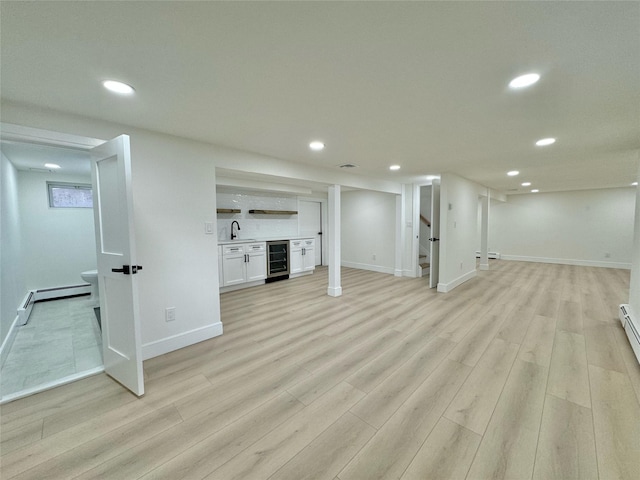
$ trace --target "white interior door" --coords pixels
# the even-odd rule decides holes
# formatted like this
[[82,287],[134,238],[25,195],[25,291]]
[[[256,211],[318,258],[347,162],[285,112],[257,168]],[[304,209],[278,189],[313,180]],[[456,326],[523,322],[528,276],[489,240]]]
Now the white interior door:
[[105,372],[138,396],[144,395],[144,390],[137,285],[137,272],[140,268],[136,263],[131,184],[130,143],[128,135],[122,135],[92,149],[92,175],[95,225],[103,343],[103,355]]
[[430,242],[430,274],[429,285],[431,289],[437,287],[439,276],[439,250],[440,228],[440,184],[439,180],[435,179],[432,181],[431,198],[431,237],[429,238]]
[[299,229],[300,235],[315,239],[315,265],[322,265],[322,231],[321,202],[313,201],[300,200],[298,204],[299,212],[298,211],[299,225]]

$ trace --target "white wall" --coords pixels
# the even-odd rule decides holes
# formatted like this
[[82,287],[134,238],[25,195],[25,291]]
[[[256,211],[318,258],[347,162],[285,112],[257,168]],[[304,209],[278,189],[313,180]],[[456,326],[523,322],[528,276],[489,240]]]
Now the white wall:
[[440,246],[438,291],[447,292],[469,279],[474,277],[476,273],[476,263],[475,252],[477,247],[478,197],[481,192],[486,192],[485,188],[466,179],[453,174],[441,174],[440,233]]
[[49,208],[47,181],[84,184],[91,184],[91,177],[26,171],[18,171],[18,196],[21,222],[22,252],[25,271],[25,281],[27,290],[76,285],[85,283],[80,276],[81,271],[96,269],[96,253],[93,208]]
[[0,152],[0,274],[0,345],[4,342],[17,315],[17,309],[26,292],[22,262],[20,228],[20,221],[18,205],[18,172],[5,156]]
[[231,223],[236,219],[240,225],[241,229],[237,234],[239,239],[246,238],[274,238],[279,237],[285,239],[298,235],[298,215],[277,215],[249,214],[249,209],[284,210],[297,211],[297,197],[277,194],[242,192],[231,193],[226,191],[217,191],[217,208],[241,208],[241,214],[217,214],[218,226],[217,231],[219,240],[229,240]]
[[[204,235],[204,222],[212,222],[217,234],[215,169],[219,168],[382,191],[397,194],[402,190],[399,183],[370,179],[331,168],[314,167],[126,126],[2,100],[3,122],[88,137],[107,139],[126,133],[131,136],[132,162],[132,180],[138,259],[145,270],[138,276],[143,352],[146,358],[202,340],[221,331],[218,292],[216,234]],[[164,308],[176,307],[176,322],[164,322]],[[393,236],[395,227],[390,217],[389,230]]]
[[[3,104],[3,122],[95,138],[109,139],[124,133],[131,135],[132,179],[134,216],[138,263],[144,267],[138,278],[143,357],[148,358],[214,336],[221,332],[218,289],[216,235],[205,235],[204,222],[216,222],[215,173],[216,150],[214,146],[134,128],[36,108],[15,106],[7,107]],[[166,323],[164,310],[168,307],[176,307],[176,321]]]
[[370,191],[348,191],[341,194],[341,245],[342,259],[341,264],[345,266],[393,274],[395,265],[396,209],[396,195]]
[[631,263],[634,224],[635,188],[620,188],[614,189],[511,195],[506,203],[496,202],[491,205],[489,249],[498,252],[506,259],[537,261],[570,264],[629,268]]

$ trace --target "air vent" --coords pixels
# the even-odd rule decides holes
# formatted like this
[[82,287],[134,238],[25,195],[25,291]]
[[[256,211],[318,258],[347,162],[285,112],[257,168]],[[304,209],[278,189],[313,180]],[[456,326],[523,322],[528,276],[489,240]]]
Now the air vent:
[[337,165],[341,168],[357,168],[358,166],[358,165],[348,163],[339,165]]

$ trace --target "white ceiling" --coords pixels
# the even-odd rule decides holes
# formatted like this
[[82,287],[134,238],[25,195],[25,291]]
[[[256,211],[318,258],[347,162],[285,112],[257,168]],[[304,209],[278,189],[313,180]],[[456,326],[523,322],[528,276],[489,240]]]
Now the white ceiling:
[[[430,174],[453,172],[498,190],[511,191],[527,180],[542,191],[628,186],[637,177],[640,146],[640,2],[1,2],[1,98],[233,147],[293,161],[334,168],[345,162],[359,165],[352,173],[403,181]],[[121,79],[137,88],[134,97],[117,97],[104,90],[100,83],[104,79]],[[514,76],[534,70],[542,75],[541,80],[528,90],[510,91],[506,85]],[[311,139],[322,139],[328,147],[322,153],[312,152],[306,147]],[[535,140],[552,135],[559,140],[552,147],[535,147]],[[506,177],[506,170],[520,169],[520,177]],[[389,172],[389,164],[401,164],[400,172]]]
[[[41,145],[3,140],[0,145],[0,149],[14,165],[18,170],[33,171],[49,171],[55,173],[63,173],[66,175],[81,175],[87,177],[91,177],[91,166],[89,153],[81,150]],[[44,165],[48,163],[56,164],[62,167],[58,170],[49,168]]]

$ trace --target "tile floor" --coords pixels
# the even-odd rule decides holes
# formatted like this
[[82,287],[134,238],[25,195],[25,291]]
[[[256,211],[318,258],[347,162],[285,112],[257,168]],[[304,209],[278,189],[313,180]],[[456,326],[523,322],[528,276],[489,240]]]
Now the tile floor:
[[88,296],[39,302],[35,304],[27,325],[20,327],[5,363],[2,368],[0,382],[0,394],[4,397],[29,389],[87,371],[103,365],[101,349],[101,336],[93,308]]

